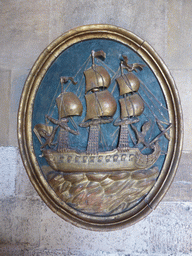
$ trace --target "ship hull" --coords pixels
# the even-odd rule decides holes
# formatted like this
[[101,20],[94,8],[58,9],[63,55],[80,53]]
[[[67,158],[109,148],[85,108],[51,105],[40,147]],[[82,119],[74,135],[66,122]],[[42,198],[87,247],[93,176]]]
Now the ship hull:
[[79,153],[73,150],[69,150],[65,152],[60,152],[52,150],[43,150],[43,155],[49,164],[54,170],[62,172],[95,172],[99,171],[100,172],[123,171],[132,171],[150,168],[157,160],[161,154],[161,150],[157,142],[154,146],[154,151],[150,154],[146,155],[142,154],[138,148],[132,148],[121,150],[115,149],[112,151],[100,152],[96,155],[90,155],[85,152]]

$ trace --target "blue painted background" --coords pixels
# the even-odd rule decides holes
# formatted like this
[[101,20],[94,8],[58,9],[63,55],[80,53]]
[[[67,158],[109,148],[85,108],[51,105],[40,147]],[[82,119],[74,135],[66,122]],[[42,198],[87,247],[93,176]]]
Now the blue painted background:
[[[57,119],[58,119],[58,110],[56,106],[56,98],[61,92],[61,88],[59,84],[61,76],[69,76],[73,77],[76,75],[75,80],[79,83],[76,85],[71,84],[68,90],[73,92],[79,96],[82,91],[80,98],[83,105],[83,114],[73,118],[77,125],[83,121],[86,113],[86,105],[84,96],[85,88],[85,79],[83,73],[85,69],[85,66],[82,67],[83,63],[87,60],[90,55],[92,50],[96,51],[103,50],[106,54],[106,58],[103,62],[95,60],[98,65],[103,65],[107,70],[112,78],[114,74],[112,71],[117,72],[123,54],[127,56],[130,64],[134,63],[145,64],[143,71],[139,71],[136,75],[155,96],[160,101],[165,108],[167,106],[160,86],[156,78],[151,70],[139,55],[128,47],[118,42],[106,39],[92,39],[75,44],[61,53],[47,71],[40,85],[36,95],[33,111],[32,130],[36,124],[45,123],[45,115],[48,114]],[[162,121],[164,121],[162,114],[168,119],[168,111],[161,107],[154,98],[150,100],[149,95],[152,96],[141,85],[139,92],[146,103],[144,112],[140,117],[140,122],[134,125],[140,130],[142,124],[147,121],[151,120],[152,124],[151,130],[147,134],[146,140],[150,141],[160,132],[155,122],[155,118],[148,106],[152,109],[157,117]],[[110,150],[116,147],[118,142],[117,131],[116,132],[117,126],[114,126],[113,123],[101,125],[102,136],[105,140],[106,144],[100,143],[100,150],[103,151]],[[79,127],[78,128],[80,134],[77,136],[70,133],[69,136],[71,148],[77,148],[85,152],[88,138],[88,129]],[[33,134],[33,141],[35,153],[40,166],[47,164],[45,159],[38,156],[41,155],[40,144],[34,133]],[[120,115],[120,110],[118,101],[119,97],[119,89],[116,85],[113,95],[117,102],[117,110],[114,116],[115,121]],[[159,142],[163,153],[167,152],[168,141],[163,135]],[[157,166],[161,169],[165,158],[165,154],[162,154],[156,163]],[[108,89],[111,92],[115,84],[114,78]],[[86,68],[87,70],[91,65],[91,59]],[[70,121],[68,124],[73,130],[74,128]],[[79,88],[80,81],[82,81],[81,88]],[[51,122],[50,125],[54,125]],[[156,108],[153,103],[157,106]]]

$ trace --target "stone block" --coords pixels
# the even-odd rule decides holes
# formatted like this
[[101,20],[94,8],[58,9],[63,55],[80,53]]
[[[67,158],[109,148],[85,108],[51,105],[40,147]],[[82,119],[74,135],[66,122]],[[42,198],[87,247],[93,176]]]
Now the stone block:
[[192,54],[191,47],[192,35],[191,31],[192,23],[191,15],[192,9],[192,1],[178,1],[172,0],[167,2],[167,33],[166,56],[166,61],[171,69],[183,69],[183,70],[192,68]]
[[23,87],[25,83],[27,77],[29,73],[29,69],[13,69],[11,75],[11,85],[10,100],[10,104],[9,123],[9,145],[14,146],[18,146],[17,133],[17,116],[19,104],[22,92]]
[[2,244],[7,244],[12,243],[13,239],[12,235],[13,221],[12,211],[15,207],[15,200],[13,197],[12,199],[2,200],[0,200],[1,207],[0,208],[0,249],[2,246]]
[[184,142],[183,149],[184,151],[188,151],[192,150],[192,110],[191,112],[192,106],[192,85],[191,87],[192,81],[192,70],[184,70],[180,69],[182,70],[172,70],[171,72],[175,80],[179,93],[181,100],[181,104],[183,112],[184,126]]
[[103,255],[96,253],[102,252],[110,255],[110,253],[115,255],[118,253],[121,255],[132,253],[144,255],[148,253],[148,219],[141,221],[137,224],[128,228],[119,231],[105,232],[98,232],[86,230],[78,228],[63,220],[51,211],[45,204],[42,208],[41,219],[41,235],[40,246],[42,249],[51,250],[55,249],[60,250],[63,248],[69,249],[69,252],[73,252],[77,251],[78,253],[73,255],[80,255],[86,252],[90,252],[91,253],[86,255]]
[[27,252],[29,251],[24,248],[26,247],[14,245],[8,244],[4,244],[6,245],[0,245],[0,256],[24,256],[26,251]]
[[143,1],[142,6],[139,0],[131,1],[120,0],[118,1],[114,0],[82,1],[72,1],[52,0],[50,8],[50,42],[62,34],[70,29],[83,25],[94,24],[109,24],[119,26],[131,31],[150,43],[156,50],[163,59],[164,53],[166,30],[165,26],[166,8],[166,1],[157,1],[155,5],[152,0]]
[[10,70],[6,70],[0,69],[0,118],[1,122],[0,129],[0,145],[2,146],[6,146],[8,145],[9,127],[9,122],[10,104],[10,94],[11,76],[11,72]]
[[40,223],[40,216],[41,202],[36,199],[31,199],[11,198],[2,200],[1,199],[0,218],[0,244],[6,244],[15,245],[13,244],[27,245],[30,247],[39,245],[40,235],[39,231]]
[[[150,256],[147,254],[126,254],[118,252],[113,253],[101,251],[95,251],[97,252],[89,251],[85,251],[81,252],[78,250],[71,250],[67,251],[65,248],[59,250],[57,249],[48,250],[46,249],[37,249],[25,251],[24,256],[69,256],[67,255],[72,256]],[[157,256],[156,254],[155,256]]]
[[151,45],[164,60],[165,53],[164,50],[165,50],[166,32],[166,7],[167,9],[166,1],[156,1],[155,6],[152,0],[143,1],[142,6],[140,0],[134,1],[130,1],[130,2],[123,0],[118,1],[118,6],[117,1],[113,0],[114,8],[113,19],[113,23],[119,26],[129,30],[136,34]]
[[17,164],[17,149],[13,147],[0,147],[0,168],[1,172],[0,187],[0,198],[4,198],[12,196],[16,195],[15,194],[15,181],[17,173],[16,162]]
[[180,201],[178,202],[187,201],[192,202],[192,176],[190,170],[192,170],[192,153],[188,152],[189,153],[183,153],[181,158],[180,162],[176,175],[172,184],[164,198],[163,201]]
[[192,203],[187,202],[185,203],[161,203],[156,209],[149,217],[150,221],[149,248],[149,255],[192,255]]
[[16,183],[16,187],[15,192],[16,196],[21,197],[27,197],[40,199],[39,195],[38,194],[33,186],[31,182],[23,165],[20,155],[18,151],[17,162],[17,172]]
[[11,0],[7,1],[0,1],[0,35],[1,39],[0,66],[7,69],[11,69],[16,67],[25,68],[31,68],[35,60],[48,44],[49,30],[49,1],[38,0],[36,1],[26,1],[22,0],[18,1]]
[[13,243],[20,244],[27,244],[30,246],[37,246],[39,245],[40,235],[40,217],[41,201],[38,199],[22,199],[18,198],[16,202],[16,205],[13,214],[13,228],[12,232],[13,236]]

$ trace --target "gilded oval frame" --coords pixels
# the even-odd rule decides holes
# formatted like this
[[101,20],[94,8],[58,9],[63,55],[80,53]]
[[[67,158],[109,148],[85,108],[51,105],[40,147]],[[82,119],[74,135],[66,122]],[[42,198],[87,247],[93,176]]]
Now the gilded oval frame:
[[[50,207],[52,211],[56,213],[62,218],[79,227],[99,231],[107,231],[119,229],[133,224],[147,216],[157,205],[161,200],[167,191],[172,182],[176,172],[181,154],[182,148],[183,134],[182,111],[178,93],[173,79],[169,71],[164,63],[160,58],[152,47],[146,42],[131,32],[115,26],[109,25],[90,25],[79,27],[68,32],[59,37],[46,48],[36,61],[27,79],[22,94],[18,114],[18,139],[21,156],[28,175],[33,185],[44,202]],[[171,131],[171,140],[169,144],[168,153],[164,164],[157,182],[143,201],[129,211],[113,216],[102,217],[92,216],[79,212],[71,208],[58,198],[49,186],[42,174],[34,153],[32,138],[32,120],[33,104],[37,90],[46,72],[57,57],[70,46],[74,44],[89,39],[110,39],[121,43],[129,47],[133,50],[146,62],[153,72],[159,83],[165,96],[169,111],[169,115],[173,128]]]

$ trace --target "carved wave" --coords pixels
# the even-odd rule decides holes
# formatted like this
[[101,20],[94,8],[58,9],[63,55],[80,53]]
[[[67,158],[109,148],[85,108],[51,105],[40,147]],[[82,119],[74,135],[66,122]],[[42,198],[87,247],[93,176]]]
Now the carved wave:
[[130,209],[139,203],[150,191],[156,181],[159,174],[157,166],[147,170],[140,170],[132,172],[115,172],[106,174],[102,173],[88,173],[68,174],[59,172],[51,171],[49,167],[44,167],[42,168],[47,178],[47,180],[50,186],[60,199],[70,206],[84,213],[99,216],[111,215],[121,213]]

